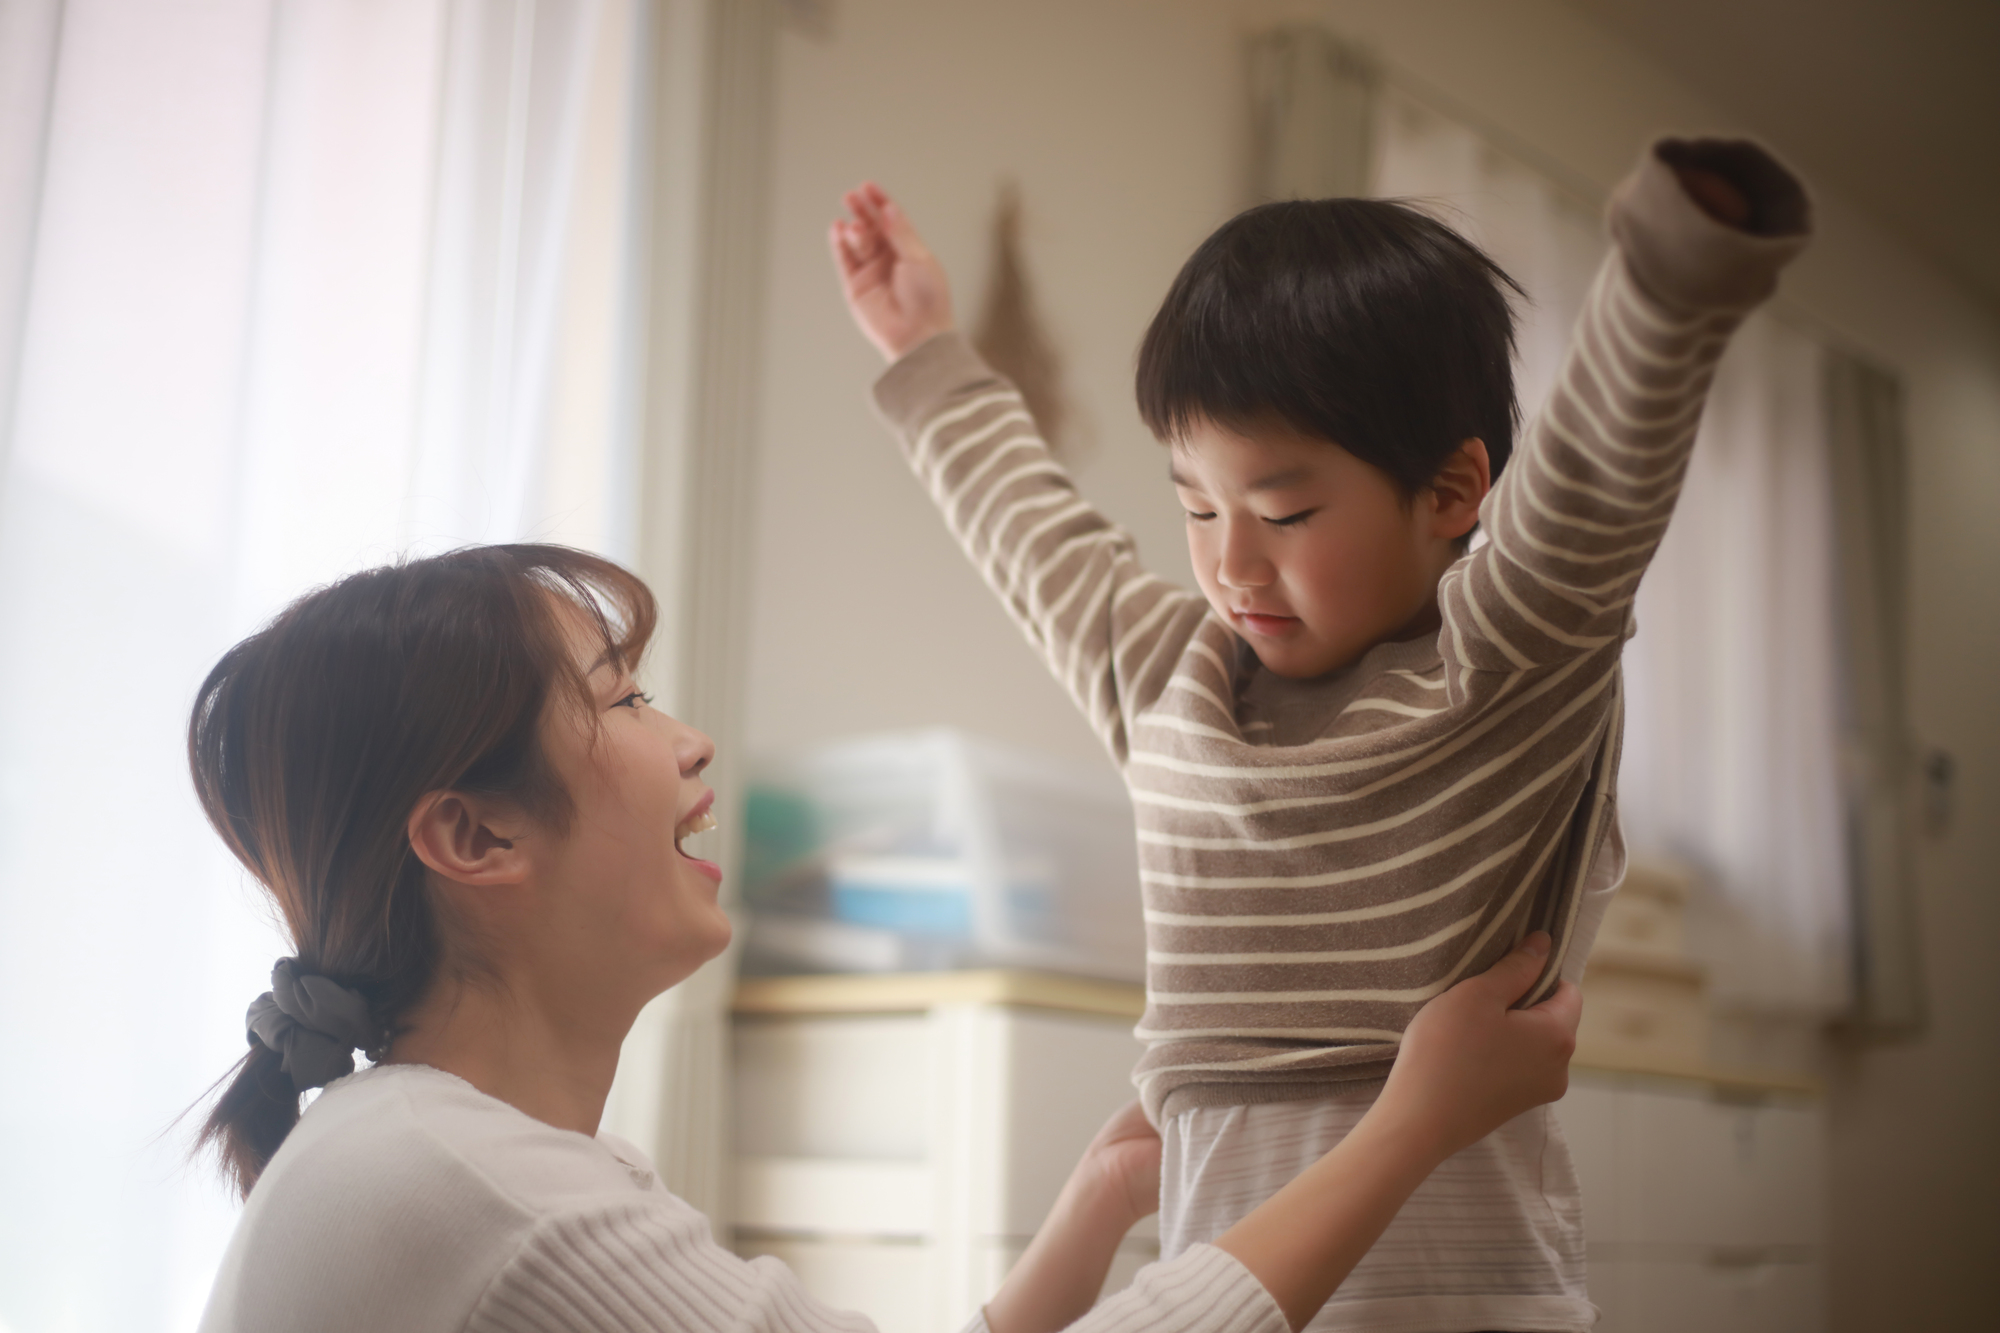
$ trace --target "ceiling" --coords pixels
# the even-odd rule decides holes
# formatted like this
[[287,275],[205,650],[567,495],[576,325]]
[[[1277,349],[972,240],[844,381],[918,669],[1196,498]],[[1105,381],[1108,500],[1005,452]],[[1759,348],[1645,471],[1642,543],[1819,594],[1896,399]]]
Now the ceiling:
[[1993,306],[2000,307],[2000,0],[1572,0],[1799,163],[1804,170],[1918,247]]

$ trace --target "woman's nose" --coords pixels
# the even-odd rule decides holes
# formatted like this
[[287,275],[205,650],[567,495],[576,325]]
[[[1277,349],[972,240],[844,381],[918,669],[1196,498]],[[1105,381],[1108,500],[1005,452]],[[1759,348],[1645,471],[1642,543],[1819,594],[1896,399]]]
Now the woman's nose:
[[678,739],[675,748],[683,777],[693,777],[703,771],[714,758],[714,743],[706,734],[694,728],[683,724],[682,734]]

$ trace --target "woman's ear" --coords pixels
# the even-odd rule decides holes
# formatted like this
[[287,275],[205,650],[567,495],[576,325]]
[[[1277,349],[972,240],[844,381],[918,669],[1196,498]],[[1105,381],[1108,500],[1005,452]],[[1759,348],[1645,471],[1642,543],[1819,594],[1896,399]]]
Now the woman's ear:
[[527,878],[529,866],[525,851],[517,844],[528,822],[517,810],[457,791],[437,791],[422,797],[408,819],[407,832],[413,851],[428,868],[449,881],[472,886],[519,884]]
[[1480,507],[1491,488],[1490,460],[1483,440],[1470,438],[1448,457],[1436,472],[1429,486],[1432,502],[1432,535],[1449,540],[1458,540],[1471,531],[1478,521]]

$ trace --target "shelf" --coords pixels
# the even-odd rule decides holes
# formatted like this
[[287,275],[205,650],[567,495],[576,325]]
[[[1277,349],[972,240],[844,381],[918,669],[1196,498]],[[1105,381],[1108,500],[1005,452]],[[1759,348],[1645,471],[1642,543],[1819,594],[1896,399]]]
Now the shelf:
[[1146,1006],[1143,986],[1008,968],[930,973],[827,975],[745,979],[738,984],[733,1012],[757,1016],[923,1012],[943,1005],[969,1004],[1037,1008],[1137,1021]]
[[[945,1005],[983,1005],[1030,1008],[1135,1021],[1144,1013],[1145,988],[1135,984],[1010,969],[990,969],[931,973],[823,975],[745,979],[738,983],[733,1009],[738,1016],[753,1017],[920,1013]],[[1819,1095],[1824,1087],[1811,1076],[1775,1071],[1722,1069],[1696,1061],[1680,1061],[1620,1051],[1612,1046],[1579,1047],[1572,1067],[1579,1070],[1697,1082],[1725,1093]]]

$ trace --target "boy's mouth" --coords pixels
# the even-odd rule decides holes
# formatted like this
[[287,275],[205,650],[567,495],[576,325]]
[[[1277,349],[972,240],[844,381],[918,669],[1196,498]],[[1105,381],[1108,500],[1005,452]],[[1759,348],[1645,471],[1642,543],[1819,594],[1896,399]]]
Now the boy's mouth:
[[1261,637],[1278,637],[1288,633],[1302,624],[1297,617],[1258,612],[1232,610],[1231,619],[1242,629]]

